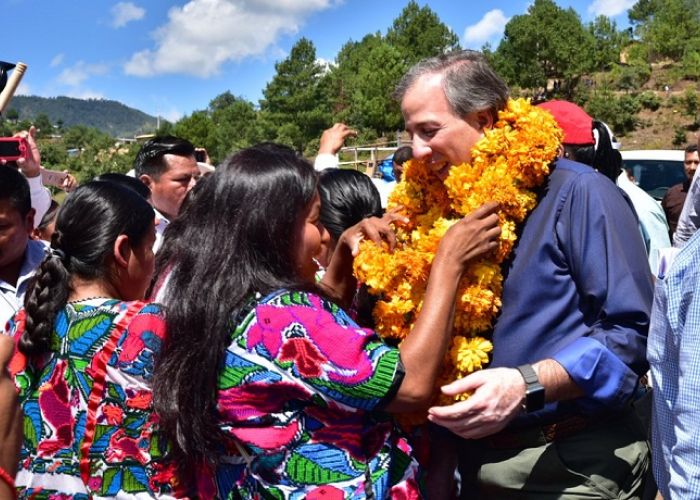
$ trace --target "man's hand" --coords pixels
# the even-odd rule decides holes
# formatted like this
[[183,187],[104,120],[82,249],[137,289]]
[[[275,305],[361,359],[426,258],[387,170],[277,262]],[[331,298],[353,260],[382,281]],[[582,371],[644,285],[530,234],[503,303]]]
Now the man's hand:
[[36,128],[32,125],[28,131],[22,131],[15,134],[15,137],[22,137],[26,139],[29,150],[26,158],[21,158],[16,161],[17,165],[26,178],[31,178],[39,176],[41,172],[40,169],[41,159],[39,149],[35,140]]
[[477,439],[497,433],[504,428],[521,410],[526,390],[524,379],[518,370],[509,368],[492,368],[478,371],[443,387],[442,393],[452,396],[467,392],[472,393],[468,400],[459,402],[448,406],[429,408],[429,420],[448,429],[454,433],[466,439]]
[[336,123],[331,128],[324,130],[320,139],[319,154],[330,154],[335,155],[343,146],[346,139],[351,136],[356,138],[357,134],[357,131],[342,123]]
[[62,171],[67,174],[65,178],[61,184],[60,189],[66,192],[70,192],[78,187],[79,183],[75,177],[66,170]]

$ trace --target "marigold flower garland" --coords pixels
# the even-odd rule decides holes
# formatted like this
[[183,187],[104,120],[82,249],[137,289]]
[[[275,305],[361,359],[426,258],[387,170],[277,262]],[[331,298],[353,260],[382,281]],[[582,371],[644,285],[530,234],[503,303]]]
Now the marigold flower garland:
[[421,309],[431,265],[440,240],[450,226],[488,201],[497,201],[502,232],[498,250],[470,264],[462,278],[458,292],[454,328],[454,336],[440,383],[445,383],[467,375],[486,366],[492,347],[491,342],[485,338],[501,305],[502,281],[501,264],[510,253],[516,240],[516,228],[536,205],[536,195],[532,190],[543,183],[558,152],[562,135],[555,121],[549,113],[531,105],[526,99],[508,100],[507,108],[500,112],[496,123],[472,149],[472,163],[454,166],[443,184],[421,161],[412,160],[406,165],[402,181],[395,188],[389,199],[389,208],[398,208],[409,222],[396,227],[397,247],[394,252],[368,241],[362,243],[354,265],[357,278],[368,286],[370,293],[380,298],[373,311],[377,332],[383,337],[401,340],[406,337]]

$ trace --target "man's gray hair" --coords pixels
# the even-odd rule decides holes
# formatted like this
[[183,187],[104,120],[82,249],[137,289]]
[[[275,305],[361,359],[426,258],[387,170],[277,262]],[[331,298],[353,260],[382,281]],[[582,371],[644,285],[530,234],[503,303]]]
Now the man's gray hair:
[[497,112],[505,108],[509,94],[508,87],[489,65],[481,52],[469,50],[451,52],[423,60],[414,65],[403,77],[395,89],[394,96],[400,102],[406,93],[416,82],[420,77],[430,74],[443,74],[443,88],[448,102],[455,115],[463,117],[472,112],[490,110],[497,117]]

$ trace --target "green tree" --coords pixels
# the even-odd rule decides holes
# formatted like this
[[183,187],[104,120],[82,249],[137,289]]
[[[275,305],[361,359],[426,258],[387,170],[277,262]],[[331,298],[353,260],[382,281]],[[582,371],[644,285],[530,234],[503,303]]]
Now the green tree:
[[65,130],[62,138],[67,149],[84,149],[89,147],[95,150],[106,149],[112,146],[114,142],[113,138],[107,134],[95,128],[89,127],[82,125],[76,125]]
[[681,62],[682,71],[685,78],[696,80],[700,80],[700,39],[698,39],[696,43],[690,44],[687,46]]
[[535,0],[524,15],[515,16],[506,24],[504,36],[493,55],[493,61],[496,68],[510,83],[526,88],[535,89],[545,87],[550,80],[559,80],[562,84],[562,91],[570,98],[581,76],[593,69],[595,65],[592,55],[594,44],[594,36],[585,29],[577,13],[572,9],[562,9],[551,0]]
[[393,90],[407,68],[406,62],[397,48],[387,43],[380,33],[365,36],[360,42],[349,42],[343,46],[336,59],[337,64],[330,73],[330,84],[334,89],[334,115],[337,119],[351,123],[354,127],[371,129],[377,135],[401,128],[402,122],[399,105],[392,96]]
[[617,97],[610,91],[605,90],[592,95],[586,104],[585,109],[594,118],[605,122],[612,128],[616,135],[624,136],[625,134],[634,130],[638,121],[637,115],[641,109],[641,104],[632,95],[624,95]]
[[184,117],[175,124],[173,130],[174,135],[181,138],[186,139],[197,147],[203,147],[210,151],[216,149],[215,128],[214,123],[206,111],[194,111],[191,115]]
[[687,87],[683,95],[682,101],[684,110],[684,114],[692,119],[694,124],[698,123],[698,112],[700,108],[700,98],[698,97],[698,93],[697,88],[691,87]]
[[668,57],[678,60],[682,58],[688,46],[697,45],[700,34],[700,0],[640,0],[628,11],[628,16],[636,34],[644,45],[649,46],[651,57]]
[[19,119],[19,113],[16,109],[12,108],[9,108],[5,114],[5,118],[10,121],[15,122]]
[[37,137],[47,137],[53,134],[53,126],[49,118],[45,113],[41,113],[33,119],[33,123],[37,130]]
[[437,14],[426,5],[421,8],[415,0],[411,0],[394,21],[386,36],[386,40],[400,51],[409,66],[423,59],[460,48],[458,36],[446,25],[440,20]]
[[232,152],[252,145],[262,140],[263,136],[261,132],[258,117],[258,113],[253,103],[241,97],[235,97],[228,91],[212,100],[209,106],[210,115],[214,126],[214,132],[215,144],[212,150],[208,150],[211,159],[216,162],[220,162]]
[[620,61],[620,55],[623,49],[629,42],[629,34],[625,31],[621,32],[617,30],[616,22],[605,16],[597,16],[593,22],[589,24],[588,29],[593,38],[593,50],[592,54],[594,69],[600,71],[608,70],[616,63]]
[[275,64],[276,74],[263,91],[264,99],[260,101],[260,109],[266,116],[266,120],[278,131],[276,135],[279,140],[291,145],[302,153],[307,143],[319,136],[330,123],[330,106],[320,84],[325,69],[316,61],[316,51],[312,42],[303,37],[293,46],[289,57]]

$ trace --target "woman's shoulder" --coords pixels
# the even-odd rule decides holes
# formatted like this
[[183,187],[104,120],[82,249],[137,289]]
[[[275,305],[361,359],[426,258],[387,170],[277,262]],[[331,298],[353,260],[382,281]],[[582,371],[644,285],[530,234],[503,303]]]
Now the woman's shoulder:
[[319,291],[311,290],[279,289],[265,296],[258,295],[257,300],[258,305],[291,306],[303,306],[311,308],[320,308],[326,310],[334,310],[341,309],[335,303],[322,295]]
[[[304,290],[282,289],[271,293],[266,296],[260,296],[257,300],[255,312],[258,317],[273,314],[277,312],[281,313],[283,309],[294,308],[293,318],[304,323],[304,319],[319,322],[318,317],[325,317],[342,326],[358,327],[345,311],[331,300],[323,296],[320,292],[312,290]],[[320,321],[326,324],[327,321]]]

